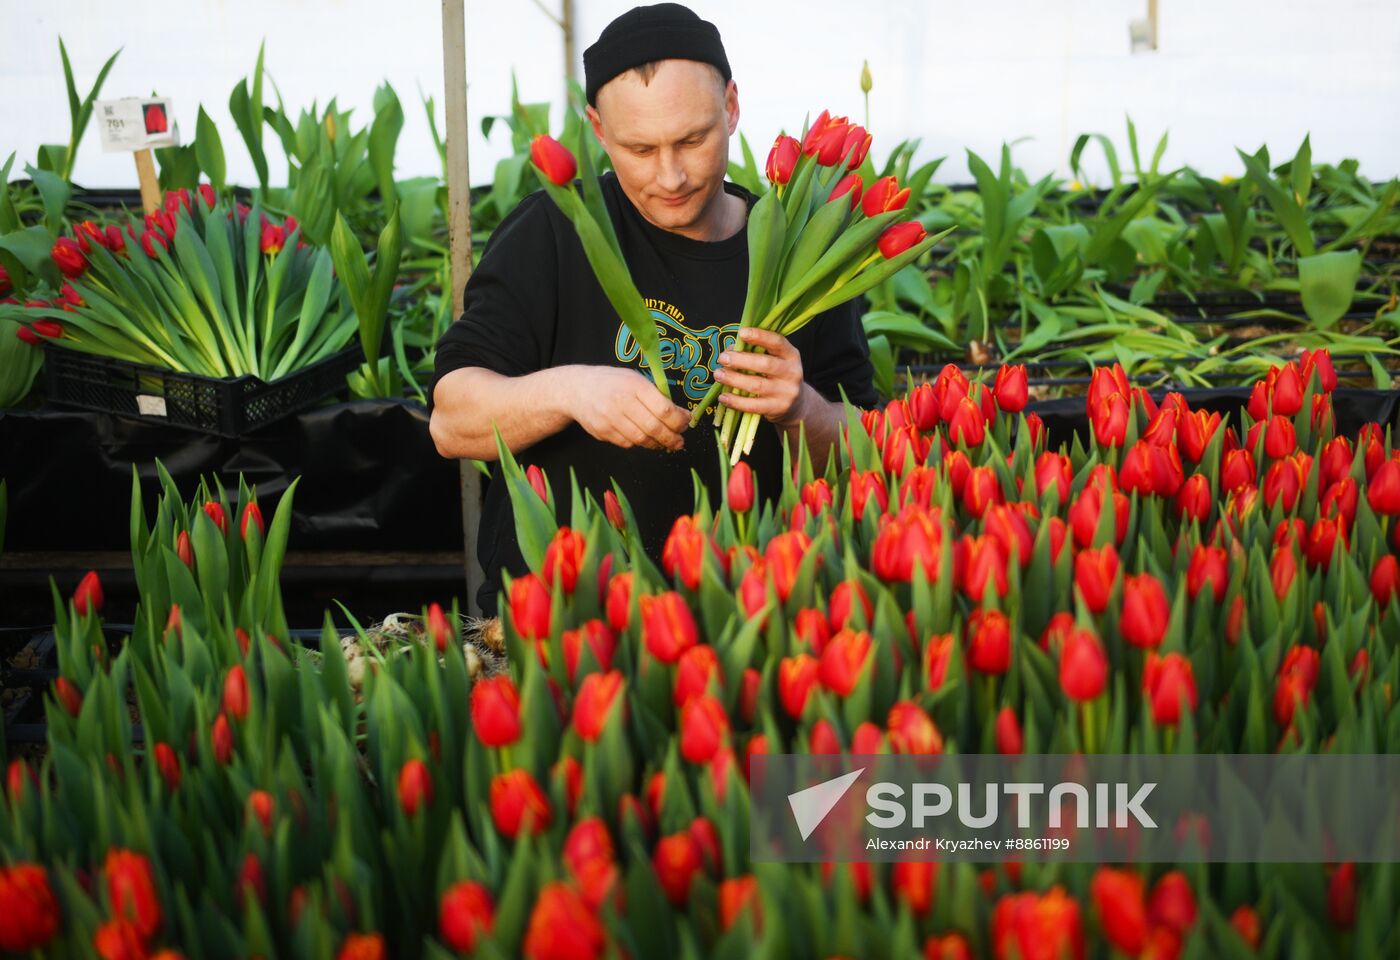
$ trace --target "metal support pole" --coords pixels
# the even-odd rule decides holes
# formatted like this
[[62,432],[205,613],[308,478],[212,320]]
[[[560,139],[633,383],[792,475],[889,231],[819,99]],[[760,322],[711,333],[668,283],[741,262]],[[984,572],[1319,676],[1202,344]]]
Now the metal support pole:
[[[470,185],[468,147],[468,128],[464,0],[442,0],[443,57],[445,93],[448,197],[449,201],[450,263],[454,320],[463,312],[465,286],[471,271]],[[481,615],[476,592],[485,579],[476,551],[482,500],[480,473],[468,462],[462,459],[459,463],[465,561],[466,609],[473,616]]]

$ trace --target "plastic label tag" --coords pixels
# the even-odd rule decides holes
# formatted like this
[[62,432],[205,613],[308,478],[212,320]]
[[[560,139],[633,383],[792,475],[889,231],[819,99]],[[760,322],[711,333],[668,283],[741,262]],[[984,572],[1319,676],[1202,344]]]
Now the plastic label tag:
[[144,394],[138,394],[136,397],[139,413],[146,416],[167,417],[166,401],[164,397]]

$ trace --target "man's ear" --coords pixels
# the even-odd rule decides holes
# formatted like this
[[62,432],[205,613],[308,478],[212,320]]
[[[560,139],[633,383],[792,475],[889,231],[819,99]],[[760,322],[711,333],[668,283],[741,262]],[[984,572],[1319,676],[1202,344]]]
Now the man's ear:
[[602,144],[603,138],[601,120],[599,113],[593,105],[586,106],[586,116],[598,141]]
[[728,131],[731,136],[737,131],[740,115],[737,85],[735,81],[731,80],[726,84],[725,95],[725,106],[727,118]]

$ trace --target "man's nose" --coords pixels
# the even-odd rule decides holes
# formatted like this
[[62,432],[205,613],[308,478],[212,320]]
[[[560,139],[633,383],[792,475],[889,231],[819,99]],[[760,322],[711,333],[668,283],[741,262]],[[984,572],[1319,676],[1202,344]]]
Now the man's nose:
[[663,151],[660,155],[657,176],[657,183],[660,188],[670,194],[674,195],[684,187],[687,177],[679,153],[675,151]]

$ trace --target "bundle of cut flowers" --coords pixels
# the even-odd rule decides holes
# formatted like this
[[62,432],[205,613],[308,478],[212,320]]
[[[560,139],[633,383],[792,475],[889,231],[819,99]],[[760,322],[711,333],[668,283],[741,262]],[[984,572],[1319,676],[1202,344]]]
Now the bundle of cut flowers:
[[167,193],[161,209],[143,218],[104,225],[85,220],[54,242],[51,257],[63,281],[52,298],[0,304],[0,316],[21,323],[16,336],[36,346],[47,340],[67,349],[176,371],[212,377],[254,376],[274,382],[343,349],[357,330],[356,321],[333,270],[331,253],[303,244],[296,218],[270,219],[256,202],[252,208],[220,197],[205,183],[192,194],[187,188]]
[[[347,673],[329,617],[318,651],[290,641],[275,582],[290,523],[285,498],[264,531],[251,491],[202,490],[188,506],[168,484],[153,524],[133,498],[133,552],[143,600],[129,636],[105,637],[95,577],[54,598],[61,674],[48,699],[49,752],[41,764],[11,763],[0,830],[0,944],[58,955],[146,956],[171,947],[189,956],[864,957],[1218,957],[1394,954],[1397,880],[1394,865],[1005,863],[777,864],[749,860],[748,762],[759,753],[1387,752],[1398,748],[1400,454],[1379,427],[1335,435],[1330,358],[1319,352],[1270,371],[1237,422],[1132,387],[1120,368],[1098,370],[1088,396],[1090,436],[1051,450],[1018,367],[978,384],[954,367],[879,411],[851,412],[842,448],[820,469],[796,449],[782,491],[765,503],[743,462],[729,474],[723,497],[677,519],[658,566],[639,550],[625,497],[503,462],[529,572],[508,582],[501,598],[509,674],[474,678],[454,611],[424,610],[427,640],[409,656],[373,657],[358,684]],[[1183,843],[1211,844],[1183,823]]]

